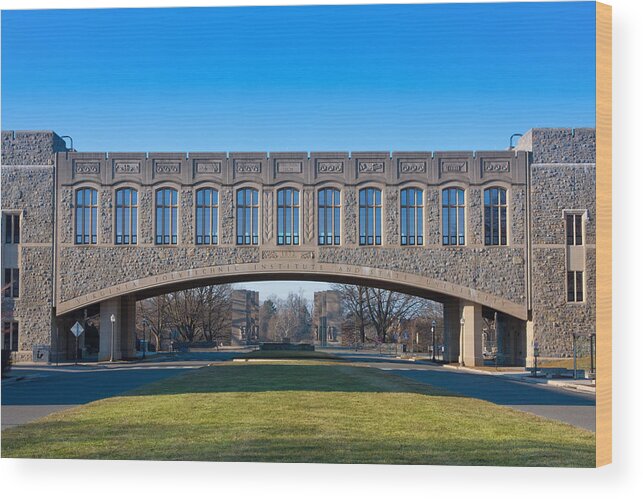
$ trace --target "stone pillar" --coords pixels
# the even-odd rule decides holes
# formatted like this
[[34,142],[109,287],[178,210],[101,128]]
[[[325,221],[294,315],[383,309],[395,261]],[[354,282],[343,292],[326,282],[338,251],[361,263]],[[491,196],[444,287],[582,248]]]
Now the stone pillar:
[[121,358],[125,359],[134,358],[136,355],[136,299],[132,296],[121,297],[121,312],[122,316],[121,327],[121,338],[120,342],[121,346]]
[[534,342],[535,338],[534,333],[534,325],[533,320],[528,320],[526,323],[526,348],[525,367],[534,367]]
[[497,365],[502,366],[507,365],[510,360],[510,353],[509,349],[511,345],[508,336],[508,330],[507,317],[503,314],[498,312],[496,315],[495,327],[496,331],[496,346],[497,350],[496,359]]
[[457,300],[446,300],[443,304],[443,320],[444,328],[443,341],[445,349],[444,356],[444,362],[457,362],[459,357],[460,349],[460,315],[459,304]]
[[100,303],[99,350],[99,361],[107,361],[110,359],[112,344],[112,329],[111,316],[114,315],[116,320],[114,324],[114,359],[134,358],[136,351],[136,301],[134,297],[126,296],[114,298]]
[[461,342],[462,352],[460,361],[466,366],[481,366],[484,364],[482,352],[482,334],[483,328],[482,305],[462,300],[460,302],[460,310],[461,316],[464,320]]

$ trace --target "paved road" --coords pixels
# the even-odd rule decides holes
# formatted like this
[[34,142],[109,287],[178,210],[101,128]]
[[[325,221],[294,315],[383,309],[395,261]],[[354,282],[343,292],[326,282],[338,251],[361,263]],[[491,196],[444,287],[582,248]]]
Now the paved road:
[[14,367],[11,373],[13,377],[23,377],[23,380],[2,382],[2,408],[1,423],[3,428],[25,423],[58,411],[70,408],[96,400],[117,395],[136,388],[144,384],[174,376],[198,366],[182,365],[148,366],[144,365],[103,368],[94,367],[26,368]]
[[[200,367],[214,361],[228,361],[234,356],[234,352],[188,352],[132,364],[117,364],[113,366],[77,366],[30,368],[13,368],[13,375],[27,376],[27,380],[7,383],[2,382],[2,427],[25,423],[53,412],[95,400],[120,394],[148,383],[182,373],[187,369]],[[523,383],[507,376],[496,376],[463,372],[451,369],[423,364],[415,364],[376,353],[358,353],[345,351],[338,354],[348,360],[384,370],[463,395],[481,399],[595,431],[595,396],[591,394],[577,393],[561,388]]]

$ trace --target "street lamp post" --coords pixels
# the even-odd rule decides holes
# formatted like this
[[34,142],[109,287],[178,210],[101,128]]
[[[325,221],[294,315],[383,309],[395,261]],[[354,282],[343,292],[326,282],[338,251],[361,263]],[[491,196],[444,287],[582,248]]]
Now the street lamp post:
[[460,335],[460,360],[459,365],[463,368],[465,364],[464,361],[464,330],[465,320],[463,316],[460,321],[461,328]]
[[432,360],[434,363],[436,359],[435,354],[436,344],[435,339],[435,335],[436,321],[432,320],[431,326],[432,340]]
[[142,348],[143,352],[142,359],[145,359],[146,353],[146,330],[147,320],[144,319],[142,322],[143,326],[143,343]]
[[114,352],[115,336],[114,331],[115,327],[116,317],[114,314],[111,314],[110,318],[112,331],[111,336],[111,343],[110,358],[110,362],[114,362]]

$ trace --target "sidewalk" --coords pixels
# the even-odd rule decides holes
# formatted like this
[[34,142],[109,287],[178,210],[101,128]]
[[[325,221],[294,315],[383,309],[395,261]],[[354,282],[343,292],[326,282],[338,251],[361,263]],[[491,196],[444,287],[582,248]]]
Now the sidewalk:
[[502,376],[513,380],[527,383],[538,384],[579,391],[594,394],[596,393],[596,387],[594,381],[587,379],[582,379],[550,378],[543,376],[533,377],[529,371],[499,371],[479,369],[468,367],[463,367],[451,365],[444,365],[445,368],[454,370],[494,376]]

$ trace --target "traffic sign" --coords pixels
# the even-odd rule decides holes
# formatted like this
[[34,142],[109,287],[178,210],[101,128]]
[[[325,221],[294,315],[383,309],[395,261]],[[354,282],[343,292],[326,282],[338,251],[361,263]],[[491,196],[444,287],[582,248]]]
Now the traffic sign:
[[77,322],[72,326],[71,330],[75,337],[79,337],[84,331],[84,329],[80,323],[78,322]]

